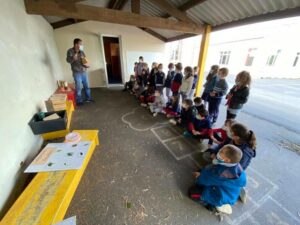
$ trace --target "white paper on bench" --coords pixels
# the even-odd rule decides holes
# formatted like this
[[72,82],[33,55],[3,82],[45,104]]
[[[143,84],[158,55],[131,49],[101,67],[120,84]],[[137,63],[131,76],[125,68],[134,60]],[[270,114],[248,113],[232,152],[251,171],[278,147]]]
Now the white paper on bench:
[[54,224],[55,225],[76,225],[76,216],[72,216],[74,217],[71,217],[58,223]]
[[51,143],[47,145],[31,163],[24,172],[26,173],[47,172],[51,171],[70,170],[75,170],[80,169],[82,165],[86,155],[90,147],[91,143],[90,141],[82,141],[84,142],[70,143]]

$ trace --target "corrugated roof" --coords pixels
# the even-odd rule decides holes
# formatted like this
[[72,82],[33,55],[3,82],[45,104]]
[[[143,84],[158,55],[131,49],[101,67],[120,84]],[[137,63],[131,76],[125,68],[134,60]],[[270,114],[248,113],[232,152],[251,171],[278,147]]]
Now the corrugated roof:
[[[186,11],[187,16],[196,23],[200,25],[204,24],[208,24],[214,27],[247,18],[285,10],[300,7],[300,0],[207,0],[191,8]],[[167,18],[167,13],[150,0],[141,0],[141,14],[144,15]],[[99,7],[107,7],[110,1],[111,0],[88,0],[80,3]],[[152,29],[156,32],[167,38],[173,37],[182,34],[178,32],[174,31],[159,29]],[[191,0],[167,0],[169,3],[178,8]],[[128,0],[126,5],[124,6],[123,10],[127,11],[131,11],[130,0]],[[55,22],[61,18],[55,17],[46,17],[49,22]],[[170,17],[168,19],[174,19],[176,18]],[[299,14],[300,16],[300,9]]]

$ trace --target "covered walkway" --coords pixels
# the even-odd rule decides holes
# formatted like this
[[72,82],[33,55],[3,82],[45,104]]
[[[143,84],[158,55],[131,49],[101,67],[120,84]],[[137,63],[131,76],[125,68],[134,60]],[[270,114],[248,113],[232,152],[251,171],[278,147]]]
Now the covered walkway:
[[[154,224],[180,225],[205,224],[219,224],[218,219],[203,207],[189,200],[186,193],[188,188],[193,183],[191,174],[198,164],[201,166],[201,151],[205,146],[192,142],[181,136],[181,131],[175,127],[171,127],[163,115],[153,118],[146,109],[140,107],[132,95],[114,89],[94,89],[93,94],[97,103],[80,107],[75,113],[72,126],[77,129],[99,129],[101,147],[97,148],[85,173],[65,217],[76,215],[78,225],[115,224]],[[300,166],[296,153],[287,150],[289,144],[288,140],[300,141],[296,134],[270,123],[243,113],[239,116],[241,122],[249,124],[256,132],[259,139],[258,157],[254,159],[248,171],[248,181],[249,201],[245,204],[238,202],[233,208],[233,214],[221,224],[260,224],[264,225],[273,224],[300,224],[299,211],[300,204],[297,191],[300,187],[300,183],[297,178]],[[223,121],[222,117],[219,121]]]

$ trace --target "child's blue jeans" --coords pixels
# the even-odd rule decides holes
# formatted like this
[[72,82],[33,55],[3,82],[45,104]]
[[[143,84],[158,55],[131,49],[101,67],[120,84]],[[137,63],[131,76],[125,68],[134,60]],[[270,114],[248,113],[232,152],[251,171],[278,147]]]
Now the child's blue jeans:
[[75,79],[76,95],[76,99],[77,103],[82,103],[82,91],[81,84],[82,84],[84,89],[85,95],[86,100],[91,100],[91,92],[90,90],[88,81],[86,72],[76,72],[78,73],[73,73],[74,81]]

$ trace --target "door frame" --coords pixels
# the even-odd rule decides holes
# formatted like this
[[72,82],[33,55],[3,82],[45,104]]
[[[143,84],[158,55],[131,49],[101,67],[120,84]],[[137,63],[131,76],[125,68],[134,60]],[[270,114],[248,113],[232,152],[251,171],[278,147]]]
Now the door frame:
[[[122,39],[121,35],[102,34],[101,34],[100,35],[100,41],[102,50],[102,54],[104,65],[105,69],[104,67],[106,78],[106,87],[108,88],[110,87],[123,86],[125,81],[124,67],[123,58],[123,52]],[[119,42],[119,50],[120,58],[121,74],[121,78],[122,80],[120,84],[109,84],[108,75],[106,65],[105,51],[104,46],[103,37],[111,37],[118,38]]]

